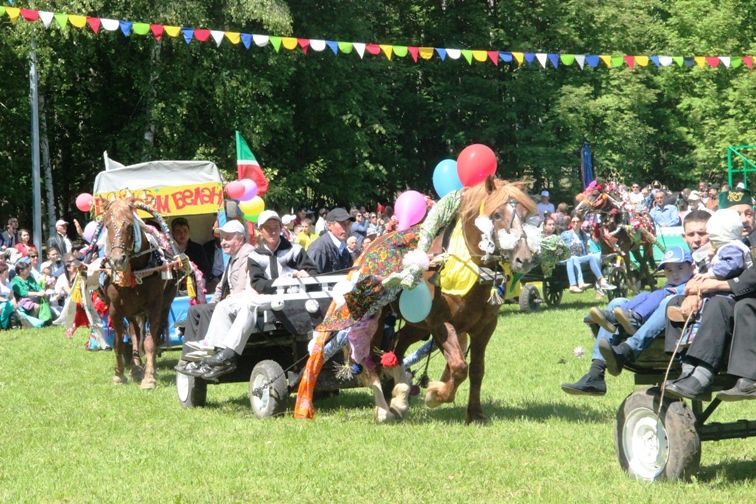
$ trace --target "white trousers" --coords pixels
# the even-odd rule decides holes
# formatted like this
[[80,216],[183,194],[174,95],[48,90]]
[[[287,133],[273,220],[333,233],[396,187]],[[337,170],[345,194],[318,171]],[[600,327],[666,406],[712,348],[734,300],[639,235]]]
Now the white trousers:
[[228,297],[218,303],[213,312],[207,333],[204,339],[207,344],[220,348],[229,348],[239,355],[243,352],[249,337],[257,321],[258,309],[267,308],[270,304],[266,296],[237,295]]

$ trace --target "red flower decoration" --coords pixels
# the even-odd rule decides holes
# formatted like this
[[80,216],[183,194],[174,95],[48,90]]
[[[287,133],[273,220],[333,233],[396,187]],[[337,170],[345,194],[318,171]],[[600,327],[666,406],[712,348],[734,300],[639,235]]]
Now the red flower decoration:
[[380,363],[382,367],[387,368],[392,368],[397,366],[399,362],[395,353],[393,352],[387,352],[382,354],[380,359]]

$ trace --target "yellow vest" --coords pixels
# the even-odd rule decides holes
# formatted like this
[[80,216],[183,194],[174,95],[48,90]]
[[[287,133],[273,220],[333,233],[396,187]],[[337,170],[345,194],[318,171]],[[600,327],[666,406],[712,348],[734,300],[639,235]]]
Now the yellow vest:
[[446,294],[462,296],[466,295],[479,279],[479,268],[473,261],[465,243],[461,223],[457,222],[452,232],[447,250],[449,254],[449,258],[444,265],[440,273],[440,283],[442,292]]

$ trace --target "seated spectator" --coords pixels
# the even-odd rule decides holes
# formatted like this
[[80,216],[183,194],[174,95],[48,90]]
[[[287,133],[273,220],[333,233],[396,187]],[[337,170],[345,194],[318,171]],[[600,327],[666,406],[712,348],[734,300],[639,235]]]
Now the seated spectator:
[[171,233],[175,242],[180,252],[185,253],[190,260],[199,268],[205,278],[210,277],[212,273],[211,267],[204,250],[202,246],[190,239],[190,227],[186,218],[178,217],[173,220],[171,224]]
[[657,227],[663,227],[676,226],[680,225],[680,219],[677,208],[673,205],[666,203],[667,195],[663,190],[659,189],[654,195],[654,203],[649,212],[649,214],[652,220]]
[[302,222],[299,233],[296,236],[295,243],[301,246],[306,250],[309,248],[310,244],[316,240],[320,235],[316,232],[315,232],[312,226],[312,220],[306,217]]
[[0,329],[8,329],[11,324],[11,316],[15,309],[16,308],[12,289],[10,284],[9,275],[9,267],[4,261],[0,265]]
[[605,280],[601,268],[601,258],[600,253],[589,253],[588,236],[581,228],[582,223],[581,219],[575,216],[571,221],[571,229],[563,232],[560,236],[561,239],[570,250],[571,256],[566,262],[567,272],[570,285],[569,291],[575,293],[580,293],[592,285],[584,283],[581,265],[587,262],[596,279],[598,288],[603,290],[614,289],[614,287]]
[[538,255],[540,264],[544,277],[550,277],[556,264],[569,258],[570,254],[570,250],[561,239],[559,233],[557,235],[555,219],[553,216],[547,216],[543,222],[542,229],[542,236],[540,246],[540,251]]
[[366,236],[371,236],[375,237],[383,234],[383,227],[381,221],[379,217],[376,213],[371,213],[370,218],[366,232]]
[[548,190],[543,190],[540,194],[540,201],[536,205],[539,216],[542,222],[546,213],[553,214],[555,211],[554,205],[549,201],[550,197],[550,194]]
[[19,238],[17,230],[18,228],[18,219],[15,217],[10,217],[7,222],[6,228],[7,229],[0,234],[0,249],[4,249],[14,247],[19,242]]
[[556,212],[552,214],[553,219],[555,227],[554,232],[556,234],[560,234],[564,231],[570,226],[570,222],[569,207],[566,202],[560,202],[557,206]]
[[32,252],[37,252],[36,246],[32,242],[30,233],[27,229],[21,228],[18,233],[19,237],[19,241],[15,246],[16,250],[20,253],[22,257],[26,257]]
[[708,196],[707,200],[705,204],[706,209],[710,210],[712,212],[716,211],[719,208],[718,193],[717,189],[714,187],[710,187],[708,190]]
[[[31,267],[29,263],[25,261],[18,261],[15,266],[16,275],[12,281],[11,284],[16,305],[20,315],[20,320],[25,327],[40,326],[50,322],[51,316],[46,292],[40,288],[38,284],[31,275]],[[30,320],[28,317],[34,317]]]
[[644,203],[645,197],[641,191],[640,185],[637,183],[633,183],[631,186],[631,190],[628,194],[628,201],[637,211],[641,211]]
[[361,252],[361,248],[359,247],[357,238],[353,235],[348,238],[346,242],[347,248],[349,252],[352,257],[353,261],[358,258]]
[[[57,248],[48,248],[47,253],[47,260],[50,264],[51,270],[50,274],[56,279],[65,272],[65,266],[63,263],[61,255]],[[30,254],[30,259],[32,259],[32,266],[36,268],[36,264],[37,264],[34,260],[34,254]]]
[[359,246],[367,235],[367,231],[369,226],[369,222],[365,217],[363,213],[359,211],[353,212],[353,216],[355,220],[351,228],[351,236],[355,237],[357,242],[358,248]]

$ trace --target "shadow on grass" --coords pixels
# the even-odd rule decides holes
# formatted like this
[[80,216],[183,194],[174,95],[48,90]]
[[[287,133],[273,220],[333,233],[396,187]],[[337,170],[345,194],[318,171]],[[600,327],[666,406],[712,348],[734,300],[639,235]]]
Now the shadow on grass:
[[756,460],[746,460],[728,461],[726,460],[721,463],[702,467],[698,476],[699,480],[705,482],[712,482],[720,479],[727,483],[752,480],[756,479]]

